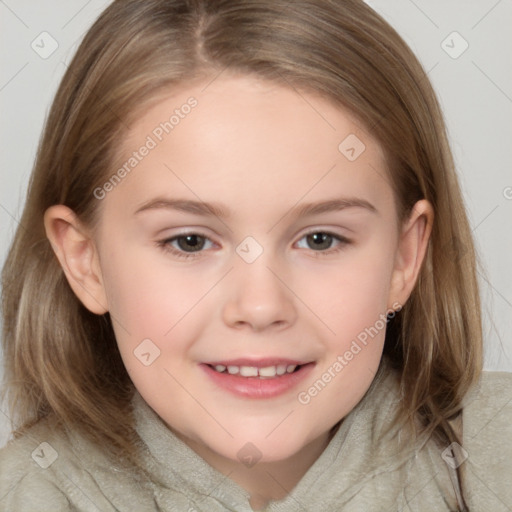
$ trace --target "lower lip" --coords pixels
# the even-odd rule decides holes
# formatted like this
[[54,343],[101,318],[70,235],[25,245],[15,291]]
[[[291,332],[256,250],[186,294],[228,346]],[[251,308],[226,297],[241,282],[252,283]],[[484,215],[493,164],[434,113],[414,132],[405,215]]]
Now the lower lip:
[[309,375],[315,365],[314,363],[308,363],[300,367],[297,371],[272,378],[244,377],[227,373],[219,373],[207,364],[200,365],[209,377],[213,380],[215,384],[233,394],[240,397],[258,399],[264,399],[276,397],[289,391],[295,387]]

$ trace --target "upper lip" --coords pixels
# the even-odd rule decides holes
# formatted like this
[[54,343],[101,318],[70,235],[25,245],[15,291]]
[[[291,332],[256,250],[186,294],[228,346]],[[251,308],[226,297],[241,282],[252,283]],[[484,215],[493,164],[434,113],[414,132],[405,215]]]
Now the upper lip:
[[285,358],[270,357],[272,358],[260,358],[256,359],[246,358],[241,358],[225,360],[219,360],[203,363],[212,366],[220,365],[227,366],[241,366],[261,368],[283,365],[295,365],[297,366],[306,364],[313,361],[303,361]]

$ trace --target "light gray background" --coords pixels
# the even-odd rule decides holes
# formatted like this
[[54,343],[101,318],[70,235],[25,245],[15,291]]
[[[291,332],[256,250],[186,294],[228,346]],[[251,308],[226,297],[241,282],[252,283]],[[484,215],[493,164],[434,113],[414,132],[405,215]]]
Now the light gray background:
[[[512,273],[510,268],[512,249],[512,42],[512,0],[367,0],[370,4],[396,28],[420,59],[436,89],[445,114],[453,150],[474,233],[484,266],[481,278],[484,303],[485,341],[485,368],[512,371]],[[110,2],[103,0],[0,0],[0,113],[2,121],[0,125],[0,260],[2,264],[21,212],[26,188],[43,122],[58,84],[79,42],[94,20]],[[8,419],[4,406],[0,411],[0,447],[8,437]],[[44,54],[52,49],[52,37],[59,46],[50,56]]]

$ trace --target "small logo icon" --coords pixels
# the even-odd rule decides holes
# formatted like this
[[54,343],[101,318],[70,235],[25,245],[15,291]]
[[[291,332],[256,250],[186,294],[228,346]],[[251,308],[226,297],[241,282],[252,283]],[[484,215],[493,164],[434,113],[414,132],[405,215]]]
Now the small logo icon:
[[57,41],[47,32],[43,31],[33,40],[31,44],[31,48],[43,59],[47,59],[58,49],[59,45]]
[[254,262],[263,252],[263,248],[252,236],[248,236],[237,246],[236,251],[239,256],[247,263],[250,264]]
[[354,134],[350,134],[339,144],[338,149],[349,161],[353,162],[365,151],[366,147],[364,143]]
[[47,442],[42,442],[31,454],[33,459],[41,468],[46,469],[57,460],[58,454],[56,450]]
[[463,464],[468,457],[468,453],[456,442],[452,442],[445,450],[444,449],[441,455],[443,459],[448,465],[454,469],[458,468],[462,464]]
[[469,44],[465,38],[462,35],[456,31],[452,31],[441,43],[441,47],[452,59],[456,59],[460,57],[468,48]]
[[262,458],[262,453],[252,442],[248,442],[237,452],[237,456],[241,463],[243,463],[247,468],[251,468]]
[[159,348],[149,339],[145,339],[134,349],[134,354],[144,366],[149,366],[159,357],[161,352]]

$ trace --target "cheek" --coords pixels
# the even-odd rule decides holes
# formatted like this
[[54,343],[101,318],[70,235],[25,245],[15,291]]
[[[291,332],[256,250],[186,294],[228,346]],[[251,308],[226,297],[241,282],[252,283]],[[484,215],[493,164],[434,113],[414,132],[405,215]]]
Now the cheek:
[[128,250],[124,253],[111,252],[102,268],[109,309],[111,313],[135,336],[164,335],[187,311],[201,295],[202,289],[201,283],[196,280],[191,280],[186,272],[181,272],[165,264],[165,258],[154,254],[157,249]]
[[325,265],[319,272],[317,263],[310,263],[311,268],[304,268],[298,277],[297,289],[302,290],[301,295],[321,321],[333,331],[338,340],[346,340],[358,334],[361,330],[374,324],[381,314],[386,312],[388,302],[393,266],[392,251],[380,250],[356,251],[349,252],[334,265]]
[[314,304],[319,316],[332,332],[325,337],[326,351],[314,380],[301,390],[297,397],[298,401],[313,418],[317,415],[324,417],[327,423],[334,423],[349,412],[360,400],[370,386],[380,363],[385,336],[387,304],[393,265],[393,252],[382,249],[362,252],[346,257],[336,271],[328,270],[320,281],[324,283],[323,290],[311,287],[310,304]]
[[179,328],[202,295],[207,291],[206,284],[189,278],[186,273],[174,270],[163,265],[153,264],[142,251],[131,250],[123,254],[112,252],[103,270],[103,278],[110,312],[120,352],[129,372],[140,367],[140,362],[133,357],[138,353],[138,347],[144,342],[153,352],[160,353],[158,363],[162,361],[169,351],[171,345],[174,356],[187,348],[187,338],[176,338]]

